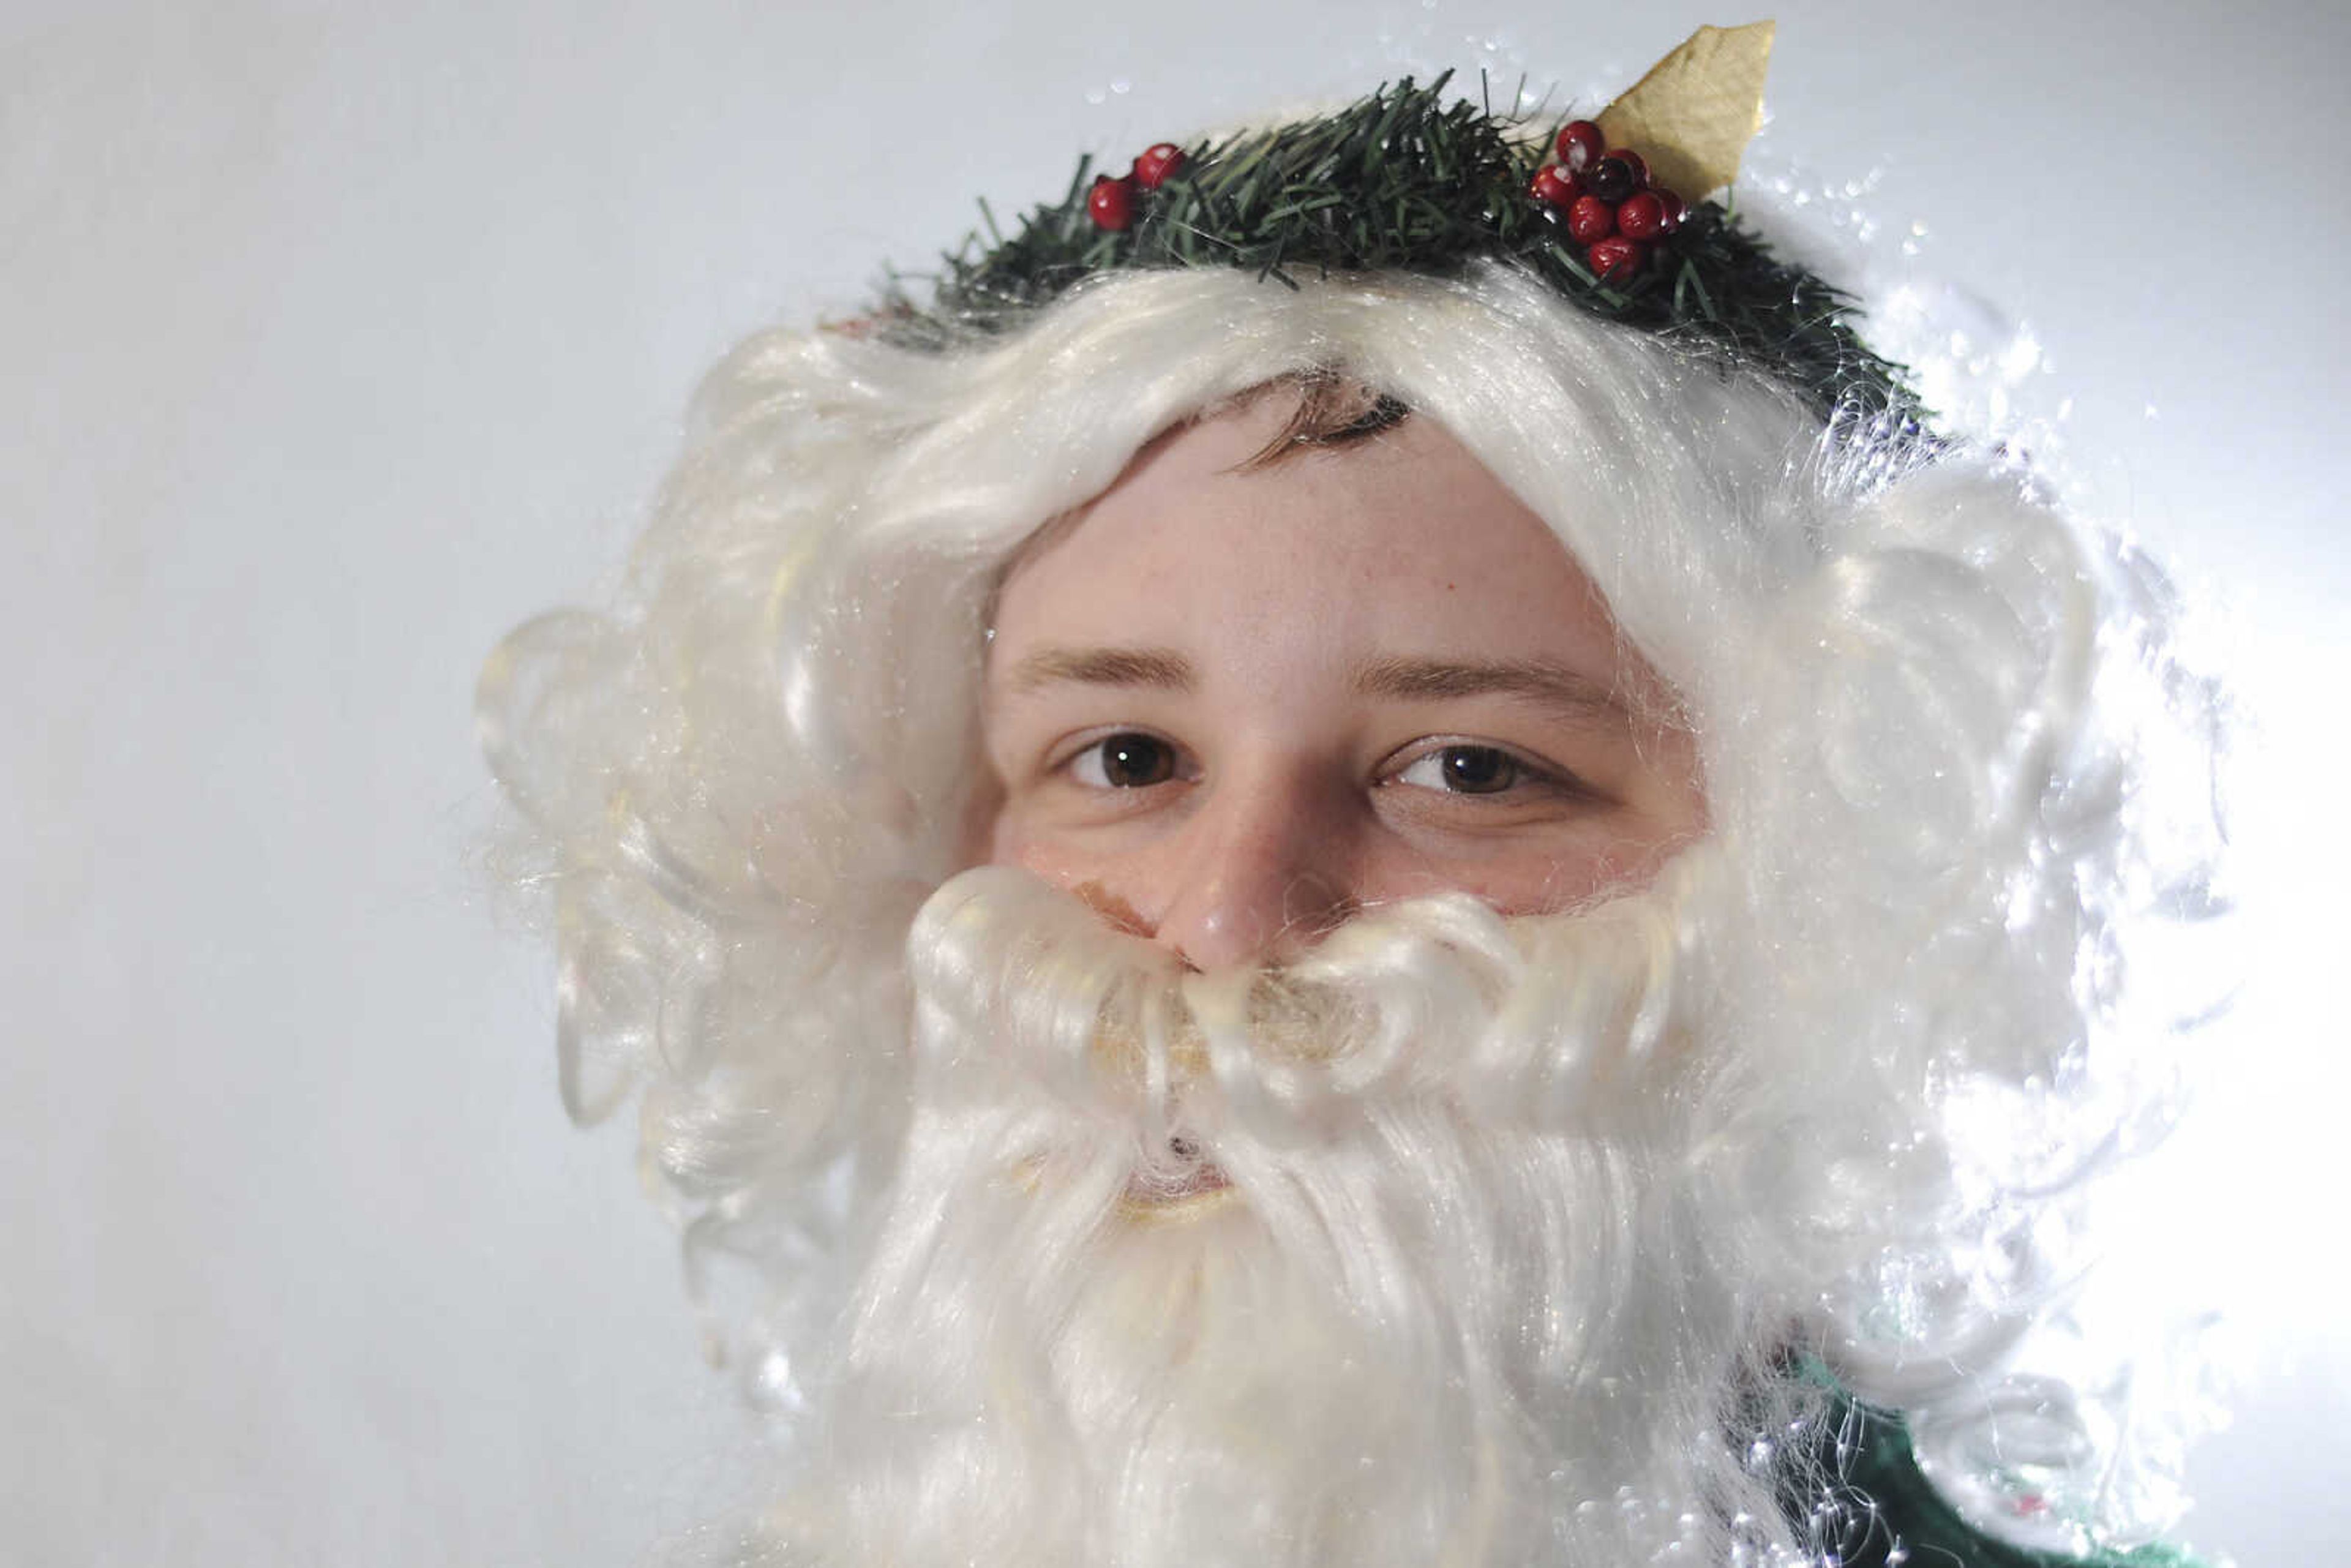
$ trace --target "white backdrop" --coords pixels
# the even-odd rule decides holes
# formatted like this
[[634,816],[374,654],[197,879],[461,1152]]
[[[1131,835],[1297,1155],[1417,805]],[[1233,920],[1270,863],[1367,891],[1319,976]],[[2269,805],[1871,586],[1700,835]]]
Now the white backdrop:
[[[1059,190],[1081,148],[1116,154],[1286,99],[1350,93],[1405,67],[1485,65],[1583,96],[1622,86],[1698,21],[1750,18],[1635,5],[1230,0],[1129,9],[1039,0],[958,9],[878,0],[855,16],[743,0],[618,9],[523,2],[106,4],[0,4],[0,727],[7,900],[0,951],[0,1559],[37,1564],[626,1564],[680,1537],[757,1472],[747,1425],[699,1360],[668,1233],[634,1194],[627,1131],[572,1132],[555,1103],[547,959],[494,921],[473,862],[491,802],[470,738],[469,685],[496,635],[538,607],[601,594],[667,456],[695,375],[745,331],[856,304],[883,256],[917,266],[969,225],[980,193],[1006,212]],[[2250,1563],[2328,1560],[2351,1532],[2351,1493],[2336,1479],[2351,1374],[2332,1166],[2347,1091],[2339,988],[2349,549],[2342,539],[2345,204],[2337,193],[2351,30],[2338,6],[1986,1],[1930,11],[1845,0],[1786,0],[1761,162],[1822,187],[1860,182],[1881,260],[2019,309],[2053,365],[2018,395],[2064,422],[2080,494],[2168,553],[2230,661],[2247,712],[2237,805],[2250,976],[2189,1145],[2198,1176],[2159,1218],[2177,1260],[2231,1311],[2238,1424],[2199,1453],[2190,1541]]]

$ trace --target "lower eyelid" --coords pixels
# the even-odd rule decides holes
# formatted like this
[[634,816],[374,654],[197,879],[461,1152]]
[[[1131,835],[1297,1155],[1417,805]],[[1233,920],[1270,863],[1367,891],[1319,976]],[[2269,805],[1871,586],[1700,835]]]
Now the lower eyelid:
[[1484,743],[1453,742],[1458,746],[1480,745],[1510,758],[1520,771],[1507,788],[1488,791],[1461,790],[1433,784],[1403,783],[1403,772],[1441,754],[1447,747],[1432,747],[1383,776],[1379,787],[1400,785],[1454,810],[1499,811],[1510,808],[1552,810],[1605,808],[1617,803],[1614,796],[1568,769],[1531,759],[1514,748]]

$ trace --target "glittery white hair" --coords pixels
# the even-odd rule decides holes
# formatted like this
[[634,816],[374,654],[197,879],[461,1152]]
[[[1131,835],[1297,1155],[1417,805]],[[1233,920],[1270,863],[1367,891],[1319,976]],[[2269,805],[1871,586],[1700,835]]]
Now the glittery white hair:
[[[2033,497],[2020,476],[1963,455],[1890,458],[1867,432],[1823,432],[1797,399],[1719,358],[1593,320],[1505,267],[1449,281],[1394,275],[1280,285],[1209,270],[1101,277],[1002,340],[946,353],[914,352],[841,331],[758,338],[718,370],[618,607],[541,617],[509,636],[483,676],[484,741],[555,900],[564,1095],[583,1121],[638,1100],[644,1158],[684,1224],[690,1270],[765,1396],[792,1406],[867,1256],[905,1145],[912,1071],[904,949],[918,908],[956,873],[977,769],[977,699],[986,608],[1005,561],[1037,528],[1103,490],[1151,437],[1253,389],[1300,372],[1342,372],[1442,424],[1552,528],[1604,592],[1626,638],[1670,683],[1698,740],[1720,874],[1710,910],[1701,1071],[1677,1089],[1700,1145],[1681,1172],[1750,1333],[1749,1377],[1778,1349],[1818,1352],[1856,1394],[1908,1410],[1923,1441],[1963,1430],[2013,1343],[2053,1310],[2075,1260],[2063,1236],[2079,1194],[2144,1134],[2168,1085],[2168,1020],[2128,1005],[2135,940],[2195,904],[2210,849],[2209,693],[2171,664],[2160,580],[2125,551]],[[2127,1531],[2130,1488],[2107,1486],[2096,1531]]]

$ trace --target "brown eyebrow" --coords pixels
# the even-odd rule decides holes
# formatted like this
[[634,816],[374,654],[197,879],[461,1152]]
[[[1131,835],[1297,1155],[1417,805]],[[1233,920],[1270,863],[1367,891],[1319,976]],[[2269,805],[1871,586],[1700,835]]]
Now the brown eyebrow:
[[1097,647],[1046,647],[1021,657],[1005,677],[1005,690],[1011,695],[1023,695],[1046,685],[1064,682],[1095,685],[1144,687],[1187,693],[1199,685],[1194,667],[1184,655],[1165,649]]
[[1361,695],[1407,700],[1437,700],[1485,695],[1522,697],[1581,720],[1602,718],[1624,723],[1631,715],[1614,690],[1567,666],[1544,660],[1462,661],[1395,657],[1374,660],[1356,668],[1353,686]]
[[[1431,658],[1391,657],[1370,661],[1356,669],[1352,685],[1360,695],[1404,700],[1440,700],[1485,695],[1519,696],[1581,721],[1628,722],[1631,713],[1613,690],[1566,665],[1545,660],[1460,661]],[[1187,694],[1197,689],[1199,677],[1186,656],[1168,649],[1048,646],[1025,655],[1005,674],[1003,689],[1008,695],[1023,695],[1054,684],[1148,688]]]

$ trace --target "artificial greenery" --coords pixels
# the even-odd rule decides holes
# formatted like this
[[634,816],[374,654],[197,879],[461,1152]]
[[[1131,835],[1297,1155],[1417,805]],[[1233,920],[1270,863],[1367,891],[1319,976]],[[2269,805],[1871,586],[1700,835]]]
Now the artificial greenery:
[[1035,209],[1008,239],[982,204],[989,232],[945,257],[929,306],[920,306],[893,277],[876,325],[895,341],[932,347],[1008,329],[1085,277],[1107,269],[1231,266],[1292,287],[1299,276],[1391,269],[1445,277],[1480,258],[1501,258],[1527,267],[1579,306],[1614,320],[1727,348],[1793,385],[1827,418],[1886,421],[1898,430],[1923,432],[1924,413],[1898,367],[1871,351],[1854,332],[1852,299],[1813,274],[1779,259],[1722,204],[1699,201],[1635,277],[1602,282],[1555,209],[1527,191],[1552,141],[1527,137],[1528,126],[1464,99],[1444,100],[1450,72],[1422,87],[1406,78],[1328,115],[1188,147],[1185,163],[1155,191],[1135,191],[1133,224],[1122,232],[1099,228],[1087,210],[1095,168],[1084,158],[1061,200]]
[[[1818,1430],[1817,1474],[1837,1478],[1833,1500],[1840,1504],[1836,1562],[1844,1568],[1899,1568],[1899,1564],[1951,1564],[1960,1568],[2200,1568],[2198,1561],[2182,1550],[2160,1544],[2074,1554],[2017,1546],[1980,1529],[1943,1498],[1927,1479],[1913,1448],[1907,1427],[1899,1413],[1862,1405],[1840,1390],[1829,1417]],[[1801,1519],[1819,1499],[1791,1497],[1788,1511],[1792,1520]]]

